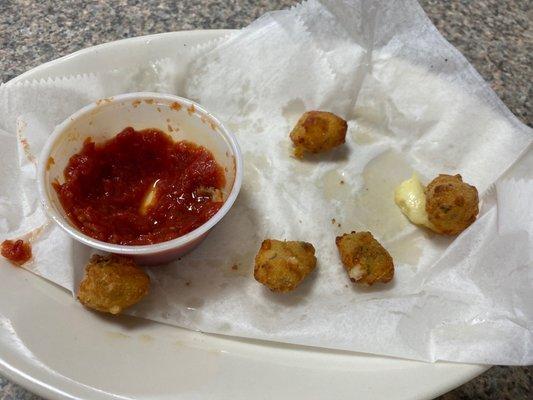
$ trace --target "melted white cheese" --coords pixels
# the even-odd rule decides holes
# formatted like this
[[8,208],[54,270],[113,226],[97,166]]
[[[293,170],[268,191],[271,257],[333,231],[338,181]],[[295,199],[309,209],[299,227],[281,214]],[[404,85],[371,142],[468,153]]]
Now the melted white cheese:
[[356,264],[349,270],[348,274],[350,278],[356,281],[357,281],[363,277],[364,273],[364,271],[361,265],[360,264]]
[[395,190],[395,202],[404,214],[412,223],[430,228],[432,226],[428,219],[428,216],[426,210],[426,199],[424,191],[424,187],[420,182],[416,174],[414,174],[411,178],[401,183]]
[[146,215],[150,208],[154,205],[155,205],[156,189],[157,184],[160,180],[158,178],[152,185],[146,194],[140,207],[139,211],[141,215]]

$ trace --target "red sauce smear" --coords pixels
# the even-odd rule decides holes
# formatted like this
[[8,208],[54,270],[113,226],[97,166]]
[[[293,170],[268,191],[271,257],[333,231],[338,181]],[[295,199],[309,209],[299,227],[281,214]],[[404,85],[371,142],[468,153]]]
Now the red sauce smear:
[[211,152],[201,146],[185,141],[174,142],[168,134],[156,129],[148,129],[137,131],[129,126],[113,138],[101,144],[95,144],[90,138],[86,140],[81,151],[71,157],[64,171],[65,184],[53,183],[65,212],[74,224],[85,234],[101,241],[124,245],[143,245],[167,241],[191,232],[212,217],[224,203],[211,194],[216,189],[222,189],[225,183],[224,171],[215,160]]
[[32,255],[31,248],[30,244],[20,239],[15,241],[11,240],[6,240],[2,242],[1,247],[1,255],[7,259],[13,264],[18,266],[22,265],[31,259]]

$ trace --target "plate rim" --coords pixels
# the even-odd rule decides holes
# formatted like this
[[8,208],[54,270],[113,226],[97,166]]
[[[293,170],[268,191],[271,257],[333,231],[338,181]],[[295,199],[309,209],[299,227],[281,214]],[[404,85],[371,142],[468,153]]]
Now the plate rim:
[[84,48],[65,55],[38,65],[16,76],[3,84],[6,85],[13,85],[28,79],[34,79],[30,75],[41,72],[56,64],[81,56],[85,55],[86,53],[105,49],[113,46],[120,42],[122,44],[130,42],[134,42],[142,40],[167,37],[171,37],[177,34],[203,33],[224,34],[237,31],[237,29],[191,29],[187,30],[184,30],[158,33],[131,37],[106,42]]

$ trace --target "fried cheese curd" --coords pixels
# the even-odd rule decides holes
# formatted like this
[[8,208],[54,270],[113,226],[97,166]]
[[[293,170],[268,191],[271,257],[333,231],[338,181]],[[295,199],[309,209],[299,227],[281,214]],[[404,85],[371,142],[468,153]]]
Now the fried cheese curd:
[[255,259],[254,276],[257,281],[265,285],[273,292],[289,292],[295,289],[316,267],[316,263],[315,250],[312,244],[306,242],[296,241],[281,241],[268,239],[263,241]]
[[300,118],[290,134],[294,147],[294,155],[298,158],[302,158],[305,152],[316,153],[325,152],[344,143],[347,130],[347,121],[332,113],[323,111],[310,111],[304,113]]
[[85,269],[85,276],[80,285],[78,293],[78,300],[85,306],[94,310],[114,314],[118,314],[125,309],[139,302],[149,291],[150,280],[147,274],[139,267],[135,263],[132,259],[114,255],[105,256],[93,255]]
[[462,181],[462,178],[460,174],[454,176],[442,174],[429,183],[425,190],[426,202],[426,210],[429,221],[434,228],[432,230],[445,235],[454,235],[458,234],[467,228],[475,221],[479,211],[479,202],[478,193],[476,188]]
[[388,252],[373,236],[370,232],[352,232],[336,237],[336,244],[344,267],[347,272],[349,277],[352,282],[369,286],[377,282],[386,283],[392,280],[394,275],[394,267],[393,260]]
[[395,201],[402,211],[412,223],[426,227],[437,233],[445,235],[455,235],[463,231],[474,222],[479,211],[479,200],[476,188],[462,181],[461,175],[447,175],[441,174],[425,187],[421,184],[416,175],[400,184],[395,192]]

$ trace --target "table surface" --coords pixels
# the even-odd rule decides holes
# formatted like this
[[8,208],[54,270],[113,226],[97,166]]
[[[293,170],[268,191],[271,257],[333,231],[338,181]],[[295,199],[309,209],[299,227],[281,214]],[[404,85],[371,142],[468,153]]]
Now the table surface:
[[[123,0],[118,1],[70,0],[52,1],[0,0],[0,81],[5,82],[33,67],[83,48],[102,43],[135,36],[178,30],[201,29],[238,28],[245,26],[265,12],[288,7],[298,2],[290,0],[163,0],[159,1]],[[529,23],[533,18],[533,11],[528,0],[447,0],[420,0],[421,5],[443,35],[466,56],[512,112],[528,125],[533,126],[532,109],[531,82],[533,66],[533,33]],[[531,400],[533,391],[533,367],[494,367],[479,377],[449,393],[442,396],[438,400],[487,399]],[[0,400],[37,400],[42,399],[0,376]]]

